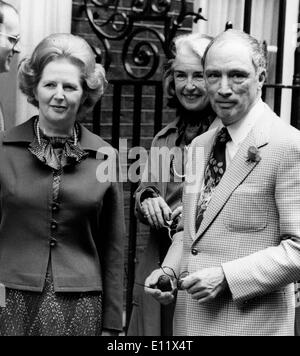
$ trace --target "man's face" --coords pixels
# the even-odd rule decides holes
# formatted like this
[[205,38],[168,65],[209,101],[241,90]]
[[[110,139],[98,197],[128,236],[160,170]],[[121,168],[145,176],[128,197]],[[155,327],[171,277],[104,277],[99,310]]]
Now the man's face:
[[14,46],[15,38],[19,36],[19,17],[17,13],[13,9],[9,7],[4,7],[4,23],[0,25],[0,72],[9,72],[10,68],[11,61],[15,53],[19,53],[19,49],[18,44]]
[[225,40],[212,46],[208,52],[205,65],[205,78],[209,97],[214,110],[225,125],[230,125],[242,119],[250,110],[260,96],[262,87],[265,77],[265,72],[256,72],[254,65],[252,61],[251,51],[247,44],[241,41],[233,41]]

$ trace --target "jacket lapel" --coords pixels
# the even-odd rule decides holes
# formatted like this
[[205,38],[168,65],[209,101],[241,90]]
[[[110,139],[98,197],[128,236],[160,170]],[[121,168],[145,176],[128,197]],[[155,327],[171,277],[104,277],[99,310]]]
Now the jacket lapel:
[[27,121],[4,132],[3,142],[6,143],[16,143],[29,144],[33,140],[35,136],[34,131],[34,127],[33,127],[36,116],[33,117]]
[[[238,151],[214,192],[199,229],[196,234],[196,239],[200,238],[202,235],[214,220],[234,191],[246,178],[259,162],[247,162],[248,152],[249,148],[253,146],[259,149],[268,144],[271,125],[271,121],[270,116],[259,118],[256,124],[252,129]],[[194,217],[194,225],[195,223],[195,215]]]

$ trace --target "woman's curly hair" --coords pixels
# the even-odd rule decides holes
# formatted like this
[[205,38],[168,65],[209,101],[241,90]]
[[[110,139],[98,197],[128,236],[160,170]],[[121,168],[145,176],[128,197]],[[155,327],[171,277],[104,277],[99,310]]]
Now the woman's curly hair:
[[69,34],[53,34],[47,37],[40,42],[35,49],[30,58],[25,58],[20,62],[18,74],[19,82],[19,86],[21,90],[27,97],[28,102],[39,108],[39,104],[36,98],[35,91],[42,76],[43,71],[47,64],[53,61],[61,59],[66,59],[76,66],[80,69],[83,91],[83,96],[85,99],[79,108],[77,117],[81,118],[91,112],[97,102],[103,94],[107,83],[103,66],[95,62],[95,56],[90,46],[83,38]]
[[164,76],[163,74],[164,82],[164,88],[167,99],[167,103],[169,107],[174,108],[178,108],[179,102],[176,95],[175,91],[174,68],[174,64],[177,55],[183,47],[187,48],[193,53],[198,56],[201,62],[204,52],[206,48],[209,44],[213,37],[206,35],[198,33],[190,33],[192,34],[182,35],[177,37],[173,40],[172,47],[173,58],[169,59],[164,68]]

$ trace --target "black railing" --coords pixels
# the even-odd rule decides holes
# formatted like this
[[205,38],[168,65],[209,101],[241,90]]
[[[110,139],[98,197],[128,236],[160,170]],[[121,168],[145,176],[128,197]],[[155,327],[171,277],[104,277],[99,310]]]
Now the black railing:
[[274,102],[273,109],[276,114],[280,117],[281,111],[281,102],[282,94],[283,90],[292,90],[291,117],[291,125],[299,129],[300,129],[300,105],[299,107],[300,99],[300,84],[296,84],[291,85],[275,84],[268,84],[264,85],[263,90],[262,97],[264,101],[267,96],[268,89],[274,89]]
[[[283,74],[284,49],[285,29],[285,23],[287,0],[279,0],[278,21],[277,50],[276,60],[275,79],[275,83],[267,83],[263,89],[263,98],[265,98],[268,90],[273,88],[274,92],[274,104],[273,109],[279,117],[281,112],[282,90],[292,90],[291,119],[290,121],[293,126],[300,129],[300,52],[300,48],[299,37],[298,40],[297,47],[295,51],[295,64],[294,77],[292,85],[288,85],[282,84]],[[252,4],[252,0],[245,0],[244,17],[244,32],[251,33]],[[298,23],[300,23],[300,7],[299,10],[299,16]],[[231,22],[226,24],[232,28]]]
[[252,8],[252,0],[245,0],[244,15],[244,22],[243,29],[246,33],[250,34],[251,30]]
[[[276,69],[276,75],[275,79],[276,83],[282,83],[283,75],[283,71],[284,49],[285,26],[286,4],[286,0],[280,0],[279,7],[279,16],[278,27],[277,46]],[[282,91],[280,90],[276,90],[275,88],[275,101],[274,110],[278,115],[280,112],[281,105]]]
[[[296,89],[294,91],[293,89],[292,97],[292,101],[291,120],[291,124],[295,127],[299,128],[300,130],[300,89],[299,91],[300,83],[300,35],[297,39],[297,46],[295,52],[295,67],[294,71],[293,84]],[[298,27],[300,23],[300,3],[299,5],[298,22]]]
[[[112,111],[111,142],[114,147],[119,149],[120,128],[121,106],[122,93],[124,88],[129,86],[133,86],[133,113],[132,132],[130,136],[126,137],[123,136],[122,139],[130,138],[132,147],[138,147],[142,145],[141,140],[141,131],[142,127],[141,123],[142,109],[142,97],[143,89],[154,89],[154,106],[152,112],[153,136],[161,129],[162,125],[163,99],[163,89],[161,81],[147,80],[131,81],[133,80],[111,80],[110,84],[113,88],[113,106]],[[126,328],[127,330],[132,307],[132,293],[134,284],[135,272],[135,267],[137,240],[137,220],[135,216],[134,209],[135,204],[134,193],[137,188],[137,183],[130,181],[130,177],[128,177],[128,184],[126,184],[129,194],[129,212],[125,219],[129,221],[128,232],[128,239],[126,269],[127,284],[126,289]],[[101,111],[94,115],[98,118],[95,129],[99,128],[99,122],[101,119]],[[129,159],[125,162],[131,163]],[[124,169],[128,169],[128,167],[121,167]],[[100,111],[101,107],[97,107]]]

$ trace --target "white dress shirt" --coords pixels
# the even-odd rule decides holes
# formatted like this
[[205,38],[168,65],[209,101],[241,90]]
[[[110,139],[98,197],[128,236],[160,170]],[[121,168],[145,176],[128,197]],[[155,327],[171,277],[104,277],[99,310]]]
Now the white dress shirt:
[[[229,133],[232,141],[227,142],[226,147],[226,167],[228,167],[232,161],[234,157],[238,151],[241,145],[248,135],[258,119],[261,115],[263,111],[266,104],[260,99],[259,99],[255,105],[251,109],[246,116],[237,122],[228,126],[227,127]],[[223,123],[221,127],[224,127]]]

